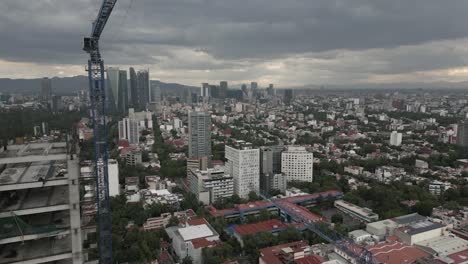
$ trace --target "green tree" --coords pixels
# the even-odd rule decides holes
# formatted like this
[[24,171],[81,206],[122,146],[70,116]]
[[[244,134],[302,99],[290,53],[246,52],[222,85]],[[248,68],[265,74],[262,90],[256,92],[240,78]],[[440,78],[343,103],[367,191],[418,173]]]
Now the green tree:
[[173,216],[169,219],[169,224],[168,222],[167,227],[176,226],[180,225],[179,224],[179,221],[177,217]]
[[338,224],[336,223],[342,224],[343,222],[343,216],[340,214],[336,213],[332,215],[331,219],[332,223]]
[[193,258],[192,260],[191,256],[188,255],[184,258],[183,259],[181,263],[184,264],[192,264],[193,262]]

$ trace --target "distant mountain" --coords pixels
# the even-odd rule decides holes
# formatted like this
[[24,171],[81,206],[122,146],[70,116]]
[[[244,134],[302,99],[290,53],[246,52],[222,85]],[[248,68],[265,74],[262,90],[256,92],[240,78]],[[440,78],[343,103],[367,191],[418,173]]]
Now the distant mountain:
[[[41,78],[33,79],[16,79],[0,78],[0,93],[10,93],[33,94],[39,94],[41,89]],[[52,86],[53,94],[62,95],[71,95],[76,94],[77,91],[82,90],[87,90],[89,85],[87,76],[76,76],[74,77],[65,77],[61,78],[57,77],[52,78]],[[185,89],[190,89],[197,92],[200,88],[174,83],[166,83],[152,80],[150,85],[159,85],[163,94],[182,94]]]

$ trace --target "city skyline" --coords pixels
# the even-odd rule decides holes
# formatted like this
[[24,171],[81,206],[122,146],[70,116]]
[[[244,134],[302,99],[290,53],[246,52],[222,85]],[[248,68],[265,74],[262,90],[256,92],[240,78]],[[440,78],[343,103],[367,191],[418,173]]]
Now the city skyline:
[[[224,80],[233,83],[249,83],[253,79],[263,84],[274,83],[279,86],[330,85],[370,83],[468,81],[468,69],[466,65],[468,34],[464,13],[468,6],[465,1],[452,1],[448,3],[437,1],[413,1],[402,4],[398,1],[382,3],[366,3],[362,1],[297,1],[293,3],[267,3],[263,0],[246,3],[234,3],[227,1],[218,1],[214,4],[208,1],[139,1],[132,3],[128,0],[120,0],[117,5],[114,16],[102,39],[103,52],[107,65],[123,68],[148,68],[155,79],[198,86],[204,81],[213,82]],[[87,57],[82,54],[80,39],[89,29],[89,23],[99,3],[90,4],[86,1],[51,1],[34,3],[8,0],[0,3],[2,11],[0,33],[10,39],[0,45],[0,77],[23,78],[83,75]],[[20,13],[26,16],[10,16]]]

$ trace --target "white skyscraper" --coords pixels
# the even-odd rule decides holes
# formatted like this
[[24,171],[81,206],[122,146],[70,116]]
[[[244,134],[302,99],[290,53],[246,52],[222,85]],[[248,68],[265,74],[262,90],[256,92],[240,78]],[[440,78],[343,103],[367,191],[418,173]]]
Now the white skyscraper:
[[393,131],[390,136],[390,145],[395,146],[400,146],[402,142],[402,133],[398,133],[397,131]]
[[281,171],[286,177],[288,182],[291,181],[300,181],[313,182],[313,153],[306,151],[305,147],[293,146],[288,146],[287,150],[282,153]]
[[139,124],[138,120],[133,119],[129,118],[124,118],[121,122],[120,120],[118,124],[119,134],[119,139],[123,139],[127,140],[130,144],[138,144],[139,142]]
[[114,197],[120,195],[119,175],[119,170],[117,161],[113,159],[109,159],[108,162],[108,174],[109,192],[109,196]]
[[227,160],[226,165],[226,172],[234,178],[234,193],[243,198],[248,198],[249,192],[253,191],[257,193],[259,192],[260,184],[260,149],[253,149],[251,143],[239,140],[232,146],[225,146],[225,156]]

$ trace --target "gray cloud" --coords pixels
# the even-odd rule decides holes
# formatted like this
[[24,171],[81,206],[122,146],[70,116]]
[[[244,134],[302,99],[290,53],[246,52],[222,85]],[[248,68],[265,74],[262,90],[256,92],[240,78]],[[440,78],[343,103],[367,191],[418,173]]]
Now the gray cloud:
[[[257,0],[239,1],[217,0],[119,0],[102,38],[103,54],[107,63],[118,65],[147,65],[163,76],[170,76],[174,79],[181,75],[190,76],[190,82],[197,82],[204,78],[210,79],[253,78],[287,81],[288,69],[298,70],[297,82],[304,83],[317,81],[344,82],[343,77],[350,77],[349,81],[363,81],[371,75],[398,74],[462,67],[466,65],[464,58],[468,52],[464,47],[468,36],[468,18],[465,14],[468,10],[468,0],[441,1],[437,0],[287,0]],[[0,5],[0,32],[3,40],[0,44],[0,60],[43,64],[84,65],[87,59],[86,54],[81,51],[81,38],[90,32],[90,24],[96,15],[100,0],[1,0]],[[281,69],[261,68],[282,60],[285,66]],[[314,72],[315,76],[306,73]]]

